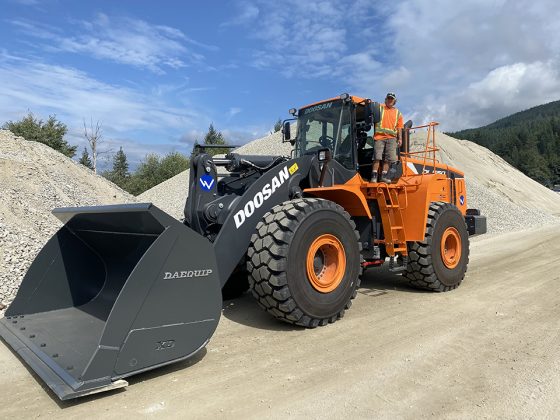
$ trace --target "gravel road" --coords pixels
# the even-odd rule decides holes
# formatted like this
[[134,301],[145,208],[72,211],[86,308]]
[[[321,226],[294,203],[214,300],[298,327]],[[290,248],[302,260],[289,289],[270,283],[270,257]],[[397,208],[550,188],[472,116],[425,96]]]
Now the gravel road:
[[195,361],[167,367],[132,378],[126,390],[61,404],[6,346],[0,346],[0,409],[4,418],[88,418],[93,415],[117,419],[138,417],[193,418],[409,418],[560,418],[560,317],[560,294],[554,293],[560,280],[560,226],[532,231],[476,238],[472,245],[471,264],[465,282],[457,290],[442,294],[424,293],[408,288],[399,277],[379,269],[368,272],[353,306],[343,320],[323,328],[304,330],[279,323],[260,310],[250,296],[226,303],[218,329],[203,355]]

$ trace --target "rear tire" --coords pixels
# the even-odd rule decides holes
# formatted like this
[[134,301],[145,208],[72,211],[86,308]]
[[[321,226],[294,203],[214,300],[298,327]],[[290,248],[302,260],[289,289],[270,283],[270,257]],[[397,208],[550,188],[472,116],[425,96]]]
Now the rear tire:
[[469,237],[464,217],[456,206],[449,203],[439,202],[432,202],[429,209],[424,241],[409,243],[409,262],[403,276],[408,279],[409,283],[415,287],[422,289],[439,292],[445,292],[457,288],[464,278],[469,260]]
[[261,307],[280,320],[305,327],[312,328],[334,322],[343,317],[345,310],[351,306],[351,300],[356,296],[361,270],[361,259],[359,237],[354,224],[349,215],[341,206],[328,200],[309,198],[303,198],[286,202],[273,208],[258,225],[248,250],[248,261],[249,281],[252,292]]

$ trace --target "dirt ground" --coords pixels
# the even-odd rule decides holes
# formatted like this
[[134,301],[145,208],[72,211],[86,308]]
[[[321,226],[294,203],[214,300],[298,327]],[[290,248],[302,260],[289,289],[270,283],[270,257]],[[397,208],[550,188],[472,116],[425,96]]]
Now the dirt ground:
[[310,330],[292,328],[276,321],[260,310],[250,296],[227,303],[217,332],[203,354],[194,361],[167,367],[131,378],[129,388],[62,404],[18,359],[4,344],[0,344],[0,418],[128,418],[132,417],[201,418],[340,418],[344,417],[379,418],[560,418],[560,229],[556,227],[474,239],[470,266],[465,283],[455,291],[443,294],[424,293],[408,288],[399,277],[380,269],[372,269],[366,277],[352,308],[343,320],[327,327]]

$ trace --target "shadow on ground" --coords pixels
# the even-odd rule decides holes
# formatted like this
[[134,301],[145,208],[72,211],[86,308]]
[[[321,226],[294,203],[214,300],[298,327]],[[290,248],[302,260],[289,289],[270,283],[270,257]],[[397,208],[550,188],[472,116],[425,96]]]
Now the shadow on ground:
[[[222,315],[226,318],[234,322],[254,328],[275,331],[286,331],[299,330],[304,328],[291,325],[278,320],[260,308],[250,292],[246,292],[240,297],[236,299],[224,301]],[[399,274],[390,272],[387,265],[385,266],[367,269],[362,276],[361,284],[358,293],[370,296],[380,296],[391,292],[406,293],[423,293],[425,292],[411,287],[405,279]]]
[[253,328],[275,331],[286,331],[301,330],[305,328],[285,323],[276,319],[259,307],[256,301],[250,292],[246,292],[240,297],[236,299],[224,301],[222,315],[226,318],[234,322]]
[[97,400],[110,397],[120,393],[125,392],[127,388],[133,388],[136,384],[174,373],[192,366],[203,360],[207,353],[206,348],[203,348],[193,356],[187,360],[186,360],[157,368],[125,378],[129,384],[128,387],[120,388],[115,390],[103,392],[65,401],[62,401],[53,393],[50,390],[32,370],[31,372],[38,382],[40,382],[42,387],[48,391],[50,395],[57,403],[59,407],[63,409],[88,402],[93,400]]
[[392,291],[406,293],[425,293],[425,291],[412,287],[404,277],[399,273],[394,273],[389,271],[388,263],[383,265],[384,266],[368,268],[362,276],[360,287],[360,291],[369,292],[375,291],[386,292],[390,292]]

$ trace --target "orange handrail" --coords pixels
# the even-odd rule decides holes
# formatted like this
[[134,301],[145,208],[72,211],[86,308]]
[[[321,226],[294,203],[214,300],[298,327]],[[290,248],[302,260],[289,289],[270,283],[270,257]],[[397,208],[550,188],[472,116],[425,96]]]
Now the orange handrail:
[[425,168],[428,161],[428,156],[431,154],[432,165],[435,171],[436,161],[436,151],[439,150],[436,145],[435,127],[440,124],[437,122],[430,122],[430,123],[422,125],[409,128],[408,131],[416,129],[424,128],[428,128],[427,133],[427,137],[425,145],[424,150],[417,151],[413,152],[410,151],[410,143],[409,146],[409,151],[405,153],[400,153],[404,158],[404,165],[406,166],[408,162],[408,158],[418,155],[423,155],[423,162],[422,173],[418,175],[423,177],[425,172]]

